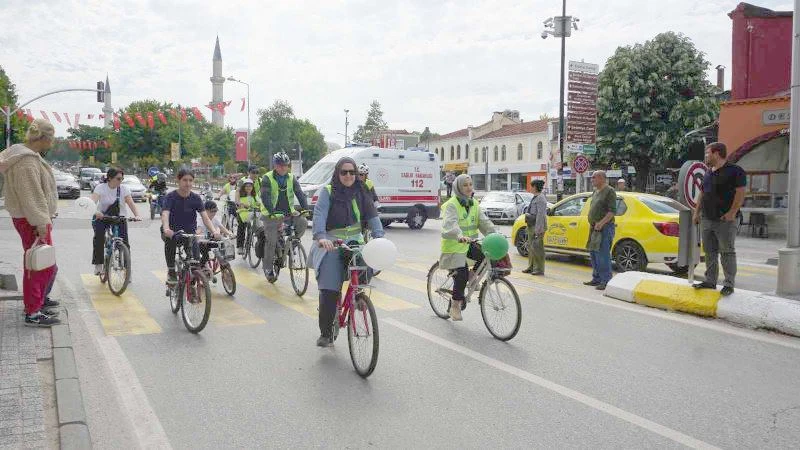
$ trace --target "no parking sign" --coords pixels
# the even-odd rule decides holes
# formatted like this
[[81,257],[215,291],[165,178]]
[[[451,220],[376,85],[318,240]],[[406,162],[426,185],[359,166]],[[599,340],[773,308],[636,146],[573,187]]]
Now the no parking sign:
[[699,161],[687,161],[682,167],[679,174],[678,184],[679,190],[679,200],[684,204],[692,209],[696,208],[702,192],[702,187],[703,179],[708,169],[704,163]]

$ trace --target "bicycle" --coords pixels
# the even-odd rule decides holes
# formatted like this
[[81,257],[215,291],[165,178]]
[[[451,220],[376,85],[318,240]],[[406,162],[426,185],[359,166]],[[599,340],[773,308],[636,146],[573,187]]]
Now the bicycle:
[[[518,294],[512,284],[505,278],[510,272],[510,268],[497,267],[489,262],[489,258],[485,257],[483,261],[474,272],[474,276],[467,284],[467,290],[462,310],[469,303],[473,294],[480,284],[480,289],[478,297],[483,321],[489,332],[498,340],[507,341],[516,336],[521,324],[521,306]],[[449,311],[451,302],[455,270],[449,270],[445,276],[439,268],[438,261],[431,266],[427,275],[427,293],[429,302],[435,314],[442,319],[450,319]],[[511,311],[509,325],[501,326],[498,322],[504,318],[506,311]],[[510,296],[501,296],[501,288],[505,289],[510,292]],[[480,245],[478,240],[472,240],[469,245]]]
[[[262,268],[269,283],[275,283],[278,277],[280,269],[284,267],[288,261],[290,271],[290,276],[293,288],[297,295],[302,297],[306,292],[308,285],[308,277],[309,271],[307,261],[307,254],[301,242],[300,238],[296,236],[293,217],[286,217],[280,225],[274,260],[271,266],[272,271],[272,275],[270,275],[268,266],[265,262]],[[300,217],[308,218],[310,211],[300,211]],[[287,241],[288,243],[288,253],[287,250]]]
[[[238,225],[238,221],[236,217],[236,205],[234,201],[227,197],[225,201],[225,206],[221,220],[222,224],[226,228],[232,232],[230,233],[236,234],[236,230]],[[221,196],[220,200],[223,198]]]
[[230,261],[235,259],[235,244],[229,239],[222,242],[217,251],[209,251],[209,256],[203,257],[206,261],[205,268],[207,275],[211,280],[212,284],[216,284],[217,280],[217,275],[220,275],[223,288],[228,296],[232,296],[235,294],[237,285],[235,275],[230,265]]
[[121,296],[125,291],[130,281],[131,271],[131,263],[130,250],[119,234],[119,225],[127,221],[135,221],[135,219],[122,216],[105,216],[101,219],[97,219],[110,226],[106,227],[104,253],[103,270],[99,276],[101,283],[107,283],[111,293],[117,296]]
[[250,211],[250,218],[244,225],[247,227],[245,241],[245,246],[243,258],[247,260],[251,268],[257,268],[261,261],[261,258],[254,252],[255,238],[256,234],[260,226],[259,222],[260,210],[259,206],[255,206],[247,209]]
[[363,378],[367,378],[374,370],[377,364],[379,349],[379,336],[378,321],[374,307],[366,291],[369,287],[368,282],[368,268],[361,258],[360,253],[363,246],[355,243],[347,244],[340,240],[336,240],[333,245],[343,253],[343,260],[347,261],[350,283],[345,295],[337,301],[337,315],[334,320],[332,331],[333,341],[337,339],[340,328],[347,326],[349,351],[355,371]]
[[193,333],[198,333],[204,329],[210,316],[211,308],[211,291],[205,268],[201,261],[195,258],[196,246],[202,251],[218,247],[219,242],[203,240],[201,235],[187,234],[178,230],[172,238],[178,241],[176,256],[176,282],[167,281],[167,294],[170,304],[171,310],[175,315],[180,309],[183,322],[187,329]]

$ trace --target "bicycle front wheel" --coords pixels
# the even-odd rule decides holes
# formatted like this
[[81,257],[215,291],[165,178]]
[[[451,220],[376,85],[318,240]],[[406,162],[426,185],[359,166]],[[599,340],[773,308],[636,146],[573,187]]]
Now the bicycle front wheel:
[[181,304],[181,300],[183,293],[181,290],[181,286],[183,286],[183,280],[179,278],[176,283],[168,285],[168,292],[170,307],[173,314],[176,314],[180,308]]
[[211,291],[207,276],[202,270],[193,270],[188,287],[184,287],[184,295],[182,301],[182,315],[183,321],[187,329],[193,333],[197,333],[203,330],[209,320],[211,309]]
[[356,294],[353,304],[353,308],[350,312],[348,323],[348,341],[351,360],[356,371],[361,377],[366,378],[373,372],[377,364],[379,349],[379,337],[378,322],[374,307],[370,299],[364,292]]
[[112,294],[119,296],[126,290],[130,280],[131,265],[129,248],[121,240],[117,241],[112,242],[112,254],[110,259],[106,265],[108,285]]
[[290,271],[291,282],[295,291],[298,296],[303,296],[307,289],[308,285],[308,276],[309,272],[307,262],[307,257],[305,249],[299,241],[291,241],[288,259],[288,263]]
[[236,280],[234,272],[229,264],[224,264],[221,268],[220,275],[223,287],[225,291],[229,296],[233,296],[235,294],[237,285],[236,284]]
[[248,238],[246,246],[246,256],[249,264],[251,268],[257,268],[261,262],[261,258],[256,255],[255,248],[257,244],[257,240],[255,238],[255,233],[251,231],[255,228],[252,224],[250,227],[250,231],[248,231]]
[[512,284],[504,278],[494,278],[483,283],[479,296],[480,308],[484,323],[491,334],[498,340],[507,341],[516,336],[521,324],[521,306],[518,294]]
[[453,288],[453,277],[449,275],[448,271],[439,268],[439,262],[437,261],[431,267],[428,272],[427,279],[427,293],[429,302],[435,314],[442,319],[450,319],[449,312]]

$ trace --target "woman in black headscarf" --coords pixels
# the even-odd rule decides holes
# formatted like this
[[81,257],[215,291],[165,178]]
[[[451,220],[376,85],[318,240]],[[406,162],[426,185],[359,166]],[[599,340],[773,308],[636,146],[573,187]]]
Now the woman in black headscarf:
[[319,326],[321,334],[317,341],[317,346],[326,347],[333,345],[332,328],[336,313],[336,307],[341,291],[345,276],[344,262],[334,246],[333,241],[340,239],[346,242],[354,241],[364,243],[361,222],[367,222],[375,238],[383,237],[384,232],[371,196],[358,178],[356,162],[352,158],[343,157],[336,164],[330,184],[319,189],[313,215],[313,239],[317,242],[312,247],[310,259],[315,270],[319,293]]

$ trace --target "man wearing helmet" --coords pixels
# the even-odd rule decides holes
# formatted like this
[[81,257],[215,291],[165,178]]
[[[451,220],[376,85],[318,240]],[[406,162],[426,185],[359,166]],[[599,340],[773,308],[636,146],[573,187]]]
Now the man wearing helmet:
[[299,211],[294,208],[294,197],[298,199],[300,210],[308,210],[306,196],[297,180],[290,171],[290,157],[284,152],[279,152],[273,156],[273,170],[267,173],[261,181],[262,219],[265,235],[265,244],[263,258],[265,266],[269,272],[268,276],[274,276],[271,269],[278,240],[279,227],[285,218],[290,217],[293,222],[297,236],[301,237],[307,227],[307,219],[301,215]]

